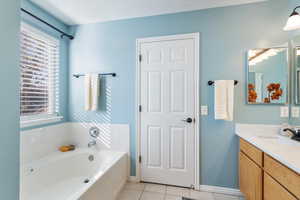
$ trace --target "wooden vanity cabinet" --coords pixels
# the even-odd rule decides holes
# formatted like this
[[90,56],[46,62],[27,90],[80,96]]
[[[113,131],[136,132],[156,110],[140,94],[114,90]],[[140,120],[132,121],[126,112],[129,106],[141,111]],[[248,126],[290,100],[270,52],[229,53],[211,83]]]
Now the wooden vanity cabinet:
[[242,152],[240,152],[239,155],[240,166],[239,173],[239,178],[240,188],[241,192],[245,195],[246,199],[247,200],[262,200],[262,179],[263,173],[262,169]]
[[285,166],[284,165],[267,154],[263,152],[243,139],[240,139],[239,166],[239,178],[240,188],[241,192],[246,196],[246,200],[300,200],[300,174],[299,174]]
[[270,155],[265,154],[264,159],[264,168],[265,172],[269,174],[272,177],[280,184],[283,186],[290,192],[295,196],[300,199],[300,175],[285,166],[276,160],[269,156]]
[[283,187],[274,179],[269,175],[266,173],[264,173],[264,200],[297,200],[296,198]]
[[257,148],[253,146],[253,145],[242,139],[240,139],[240,151],[244,153],[247,156],[254,162],[259,166],[262,167],[263,165],[263,152],[261,151]]

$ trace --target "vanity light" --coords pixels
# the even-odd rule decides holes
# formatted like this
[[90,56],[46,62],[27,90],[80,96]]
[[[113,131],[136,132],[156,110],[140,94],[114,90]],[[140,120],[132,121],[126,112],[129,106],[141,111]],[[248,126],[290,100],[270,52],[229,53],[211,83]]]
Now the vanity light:
[[298,12],[295,11],[299,8],[300,8],[300,6],[297,6],[293,11],[289,18],[285,27],[284,26],[284,31],[289,31],[293,30],[300,29],[300,16]]
[[[268,59],[270,59],[268,58],[274,56],[283,51],[284,51],[284,48],[279,48],[277,49],[270,49],[261,54],[253,59],[249,62],[249,65],[252,66],[256,65],[256,64]],[[249,53],[249,55],[256,56],[254,55],[258,52],[255,53],[254,51],[250,50]]]

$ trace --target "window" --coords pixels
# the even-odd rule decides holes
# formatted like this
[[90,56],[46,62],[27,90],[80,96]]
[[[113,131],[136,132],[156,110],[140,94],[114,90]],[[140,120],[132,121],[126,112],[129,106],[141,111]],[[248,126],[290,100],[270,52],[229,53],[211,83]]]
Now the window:
[[59,81],[59,41],[51,36],[32,27],[26,24],[22,24],[21,28],[20,45],[20,69],[21,73],[20,90],[20,104],[21,126],[37,125],[38,124],[51,122],[59,119],[58,115],[59,107],[59,87],[58,89]]

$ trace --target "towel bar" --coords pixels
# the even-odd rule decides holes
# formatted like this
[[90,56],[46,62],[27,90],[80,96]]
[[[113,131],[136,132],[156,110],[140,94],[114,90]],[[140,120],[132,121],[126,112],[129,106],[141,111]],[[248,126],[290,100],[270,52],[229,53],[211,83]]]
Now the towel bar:
[[[104,76],[110,76],[115,77],[116,75],[116,73],[100,73],[97,75]],[[82,76],[85,76],[85,74],[73,74],[73,77],[78,78]]]
[[[211,86],[214,84],[214,81],[210,81],[212,80],[208,81],[208,85]],[[236,80],[234,80],[234,85],[237,85],[238,83],[238,81]]]

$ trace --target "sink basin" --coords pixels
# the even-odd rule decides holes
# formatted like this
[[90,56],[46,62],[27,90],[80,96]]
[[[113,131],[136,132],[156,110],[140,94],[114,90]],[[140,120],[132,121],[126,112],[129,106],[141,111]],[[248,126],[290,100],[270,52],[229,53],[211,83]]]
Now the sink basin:
[[260,139],[267,140],[270,142],[272,142],[280,144],[295,146],[300,146],[300,142],[290,139],[292,138],[276,135],[258,135],[260,136],[255,136]]
[[257,136],[258,138],[265,139],[279,139],[279,136]]

